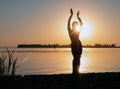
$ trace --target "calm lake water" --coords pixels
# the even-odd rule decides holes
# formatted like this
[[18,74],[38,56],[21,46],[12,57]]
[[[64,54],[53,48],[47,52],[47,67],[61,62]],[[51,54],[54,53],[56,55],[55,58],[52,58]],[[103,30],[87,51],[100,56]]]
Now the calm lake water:
[[[21,74],[23,75],[28,74],[26,75],[33,74],[60,74],[71,73],[72,71],[72,62],[73,58],[71,53],[71,49],[69,48],[58,48],[54,49],[50,48],[35,48],[37,49],[31,48],[32,49],[26,48],[12,48],[15,50],[14,57],[18,57],[19,59],[17,63],[19,66],[17,69],[16,74]],[[83,51],[82,58],[81,56],[81,61],[80,72],[84,73],[95,72],[120,72],[120,48],[84,48]],[[2,55],[3,54],[5,50],[4,48],[0,48],[0,55]]]

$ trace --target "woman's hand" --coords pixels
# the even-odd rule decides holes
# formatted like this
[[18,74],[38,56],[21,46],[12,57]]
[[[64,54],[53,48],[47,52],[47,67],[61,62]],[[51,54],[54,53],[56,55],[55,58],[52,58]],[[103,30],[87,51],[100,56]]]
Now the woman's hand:
[[72,17],[73,15],[73,11],[71,7],[70,12]]
[[80,12],[79,10],[77,13],[77,18],[79,18]]

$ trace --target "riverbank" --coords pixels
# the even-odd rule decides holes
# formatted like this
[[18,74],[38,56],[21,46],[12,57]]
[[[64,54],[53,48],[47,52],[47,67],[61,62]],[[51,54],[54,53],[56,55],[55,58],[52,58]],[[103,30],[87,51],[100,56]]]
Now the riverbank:
[[23,76],[19,75],[15,76],[1,76],[0,79],[0,88],[3,89],[120,89],[120,72],[118,73],[83,73],[78,76],[73,77],[71,74],[65,74],[49,75],[27,75]]

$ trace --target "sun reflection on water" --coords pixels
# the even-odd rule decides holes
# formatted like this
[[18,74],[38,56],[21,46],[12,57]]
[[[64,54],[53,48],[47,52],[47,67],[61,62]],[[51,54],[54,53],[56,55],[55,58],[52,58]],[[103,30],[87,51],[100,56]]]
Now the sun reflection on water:
[[80,66],[79,70],[80,72],[84,72],[88,70],[86,70],[87,63],[88,65],[88,60],[87,56],[83,55],[85,56],[81,56],[80,62]]

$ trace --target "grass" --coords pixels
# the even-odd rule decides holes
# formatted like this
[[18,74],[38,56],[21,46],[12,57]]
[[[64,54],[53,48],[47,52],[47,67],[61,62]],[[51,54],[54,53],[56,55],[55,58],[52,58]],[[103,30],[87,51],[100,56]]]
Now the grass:
[[6,49],[7,54],[2,54],[0,57],[0,75],[15,75],[16,69],[18,67],[17,64],[18,57],[14,58],[14,50],[12,49]]

